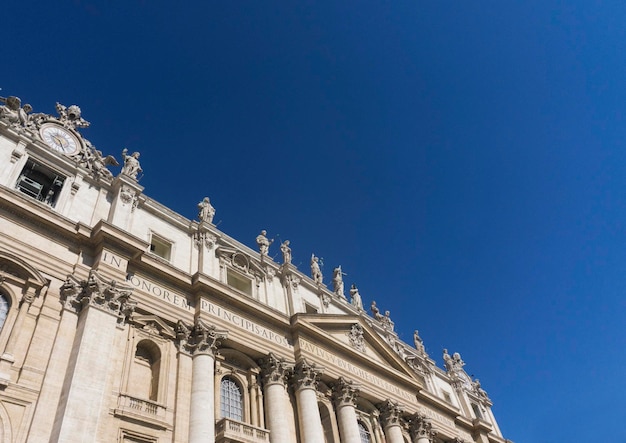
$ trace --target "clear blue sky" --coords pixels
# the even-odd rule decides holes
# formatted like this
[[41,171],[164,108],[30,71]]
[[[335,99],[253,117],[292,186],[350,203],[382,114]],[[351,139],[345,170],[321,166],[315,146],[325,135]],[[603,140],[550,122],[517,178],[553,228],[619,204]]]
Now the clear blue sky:
[[348,285],[356,282],[367,306],[375,299],[382,310],[390,310],[402,338],[410,343],[413,329],[419,329],[430,353],[441,365],[441,347],[463,355],[468,373],[477,376],[495,403],[494,410],[505,436],[519,443],[566,441],[626,441],[626,343],[624,331],[626,280],[626,2],[593,0],[363,1],[294,2],[284,1],[94,2],[7,1],[3,6],[1,95],[18,95],[38,112],[54,113],[54,102],[79,105],[92,126],[82,132],[104,153],[118,156],[123,147],[142,152],[145,193],[192,219],[198,202],[207,194],[215,205],[220,229],[250,246],[262,228],[272,237],[291,240],[295,263],[306,273],[311,252],[324,258],[327,282],[334,266],[342,264]]

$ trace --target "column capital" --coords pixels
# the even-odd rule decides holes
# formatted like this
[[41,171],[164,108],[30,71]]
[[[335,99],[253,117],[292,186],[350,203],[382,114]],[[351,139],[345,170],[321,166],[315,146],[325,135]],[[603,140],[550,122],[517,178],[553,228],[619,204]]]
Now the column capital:
[[286,385],[287,377],[294,371],[294,365],[288,362],[283,358],[278,358],[275,354],[271,353],[259,361],[262,371],[264,385],[267,386],[275,384]]
[[87,306],[91,306],[114,315],[118,317],[118,322],[121,323],[128,319],[136,307],[136,302],[130,299],[133,288],[120,284],[114,280],[107,281],[98,274],[95,270],[91,270],[88,279],[80,281],[73,275],[69,275],[63,284],[60,289],[61,298],[64,304],[64,308],[77,313]]
[[409,427],[412,439],[416,442],[419,439],[426,439],[432,443],[434,438],[437,433],[433,428],[432,422],[424,414],[416,413],[409,418]]
[[360,386],[352,381],[348,380],[341,376],[333,387],[333,399],[335,403],[336,407],[347,406],[345,405],[356,407],[356,403],[360,390]]
[[221,341],[227,338],[228,331],[217,330],[215,326],[207,324],[198,318],[194,325],[190,328],[180,319],[175,327],[175,331],[179,347],[179,351],[189,354],[193,356],[202,354],[214,356]]
[[323,368],[318,366],[314,363],[308,363],[306,359],[302,359],[296,364],[293,377],[293,383],[296,390],[309,389],[316,390],[320,375],[323,373]]
[[383,427],[387,427],[396,425],[399,426],[402,414],[404,412],[402,407],[396,402],[390,400],[386,400],[386,401],[377,406],[381,414],[381,419],[383,423]]

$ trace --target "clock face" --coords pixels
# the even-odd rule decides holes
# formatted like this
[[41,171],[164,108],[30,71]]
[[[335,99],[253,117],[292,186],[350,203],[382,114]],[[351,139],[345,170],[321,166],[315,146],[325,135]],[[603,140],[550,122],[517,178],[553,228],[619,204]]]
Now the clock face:
[[67,155],[72,155],[77,153],[79,149],[79,143],[75,136],[63,127],[53,124],[49,124],[47,125],[43,125],[40,130],[40,134],[43,140],[48,146],[57,151]]

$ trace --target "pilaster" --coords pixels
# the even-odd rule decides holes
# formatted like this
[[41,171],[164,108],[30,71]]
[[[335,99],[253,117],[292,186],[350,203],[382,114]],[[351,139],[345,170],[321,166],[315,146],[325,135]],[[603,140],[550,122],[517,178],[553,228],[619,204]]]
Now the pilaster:
[[55,441],[83,443],[97,441],[98,418],[103,407],[107,377],[110,366],[109,361],[113,348],[114,338],[117,324],[125,321],[134,308],[134,303],[129,299],[133,289],[119,284],[115,281],[106,282],[92,269],[88,279],[77,284],[75,279],[69,277],[61,289],[65,299],[66,308],[76,310],[79,314],[77,329],[56,415],[51,440]]

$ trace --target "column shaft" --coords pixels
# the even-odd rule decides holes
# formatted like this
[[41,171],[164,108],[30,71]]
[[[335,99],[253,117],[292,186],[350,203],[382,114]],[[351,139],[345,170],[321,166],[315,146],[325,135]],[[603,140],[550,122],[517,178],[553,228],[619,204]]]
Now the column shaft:
[[325,439],[317,402],[316,390],[313,388],[301,388],[296,391],[296,398],[298,406],[299,424],[300,433],[303,443],[325,443]]
[[402,433],[400,425],[392,425],[385,427],[384,431],[386,439],[388,443],[404,443],[404,439]]
[[290,416],[285,409],[285,398],[286,394],[284,385],[281,383],[274,383],[265,386],[265,409],[267,413],[267,427],[270,431],[270,443],[291,443],[291,438],[288,420]]
[[214,384],[214,357],[206,353],[199,353],[193,356],[192,371],[191,402],[189,438],[189,443],[204,443],[213,442],[215,438]]
[[357,417],[355,407],[352,405],[345,404],[337,407],[337,416],[340,434],[342,443],[359,443],[361,442],[358,425]]

